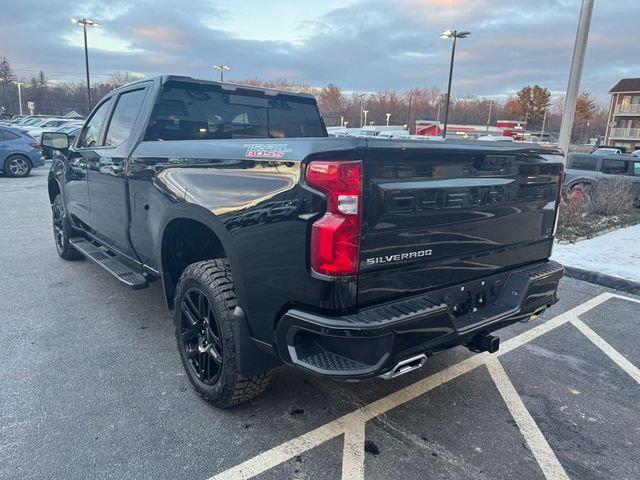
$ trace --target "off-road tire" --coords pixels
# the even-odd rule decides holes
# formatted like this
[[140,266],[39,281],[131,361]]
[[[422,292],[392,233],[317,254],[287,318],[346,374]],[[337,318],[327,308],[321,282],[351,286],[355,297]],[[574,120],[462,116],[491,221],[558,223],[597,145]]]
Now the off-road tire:
[[[195,390],[202,398],[218,408],[226,408],[250,400],[264,391],[268,385],[270,378],[269,371],[253,377],[244,377],[237,370],[237,351],[234,334],[234,310],[236,306],[236,298],[231,270],[227,259],[215,259],[195,263],[186,267],[181,276],[176,289],[174,309],[175,332],[178,348],[184,368]],[[183,301],[186,294],[195,289],[204,294],[210,305],[217,325],[222,347],[222,363],[216,382],[209,386],[199,379],[187,357],[187,349],[182,338],[183,324]]]
[[82,254],[75,249],[68,240],[73,236],[73,230],[71,226],[63,202],[62,197],[59,193],[54,199],[52,206],[53,228],[54,240],[57,252],[60,257],[66,260],[76,260],[84,258]]

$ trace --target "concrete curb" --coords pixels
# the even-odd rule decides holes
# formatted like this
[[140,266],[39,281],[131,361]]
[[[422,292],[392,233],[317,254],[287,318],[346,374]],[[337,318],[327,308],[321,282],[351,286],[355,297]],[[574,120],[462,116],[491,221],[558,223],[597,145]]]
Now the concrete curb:
[[603,286],[635,295],[640,295],[640,282],[636,282],[618,277],[608,275],[593,271],[585,270],[580,268],[568,266],[565,265],[565,275],[569,277],[574,278]]

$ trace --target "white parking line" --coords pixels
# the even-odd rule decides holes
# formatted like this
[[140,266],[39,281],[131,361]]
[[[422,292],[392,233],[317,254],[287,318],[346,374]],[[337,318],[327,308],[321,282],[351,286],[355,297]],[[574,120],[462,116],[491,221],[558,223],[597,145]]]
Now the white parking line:
[[640,383],[640,369],[634,365],[583,322],[579,319],[574,319],[571,323],[579,330],[593,343],[616,363],[621,368],[637,382]]
[[366,422],[355,422],[352,428],[344,433],[342,473],[342,478],[352,480],[364,480],[365,448],[365,430]]
[[497,358],[492,358],[486,361],[486,366],[491,376],[519,429],[547,479],[560,480],[569,479],[565,471],[535,421],[527,409],[504,369]]
[[[340,435],[345,434],[343,453],[346,457],[343,461],[343,479],[363,478],[364,466],[364,426],[367,421],[416,398],[441,385],[450,381],[519,347],[568,322],[577,320],[577,316],[583,314],[611,298],[616,298],[640,303],[640,301],[616,294],[603,293],[503,343],[499,351],[492,356],[486,353],[478,354],[427,377],[398,391],[362,407],[333,421],[268,450],[250,459],[212,477],[208,480],[237,480],[250,478],[268,470],[296,456]],[[553,461],[549,461],[547,467],[541,466],[546,475],[552,475],[558,470],[553,468]],[[529,434],[539,446],[541,439],[529,430]],[[548,452],[541,451],[541,458],[549,460]],[[566,478],[566,476],[547,476],[551,479]],[[353,447],[361,448],[361,453],[354,452]],[[529,425],[523,420],[523,425]]]

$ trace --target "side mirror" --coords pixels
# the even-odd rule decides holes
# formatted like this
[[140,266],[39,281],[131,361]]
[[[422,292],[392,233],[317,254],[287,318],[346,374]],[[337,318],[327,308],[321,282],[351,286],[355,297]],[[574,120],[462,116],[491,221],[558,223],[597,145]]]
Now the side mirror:
[[43,132],[41,139],[41,146],[50,148],[56,150],[65,150],[69,148],[70,144],[69,138],[66,133],[52,132]]

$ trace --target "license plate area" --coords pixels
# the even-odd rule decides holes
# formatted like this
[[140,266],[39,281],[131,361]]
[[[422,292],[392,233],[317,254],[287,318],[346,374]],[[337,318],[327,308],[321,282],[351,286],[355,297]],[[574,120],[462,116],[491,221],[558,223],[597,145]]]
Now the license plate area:
[[446,288],[439,291],[440,298],[433,300],[435,301],[446,304],[451,315],[456,318],[475,312],[495,304],[502,291],[509,273],[489,276],[475,281],[466,282],[462,285]]

